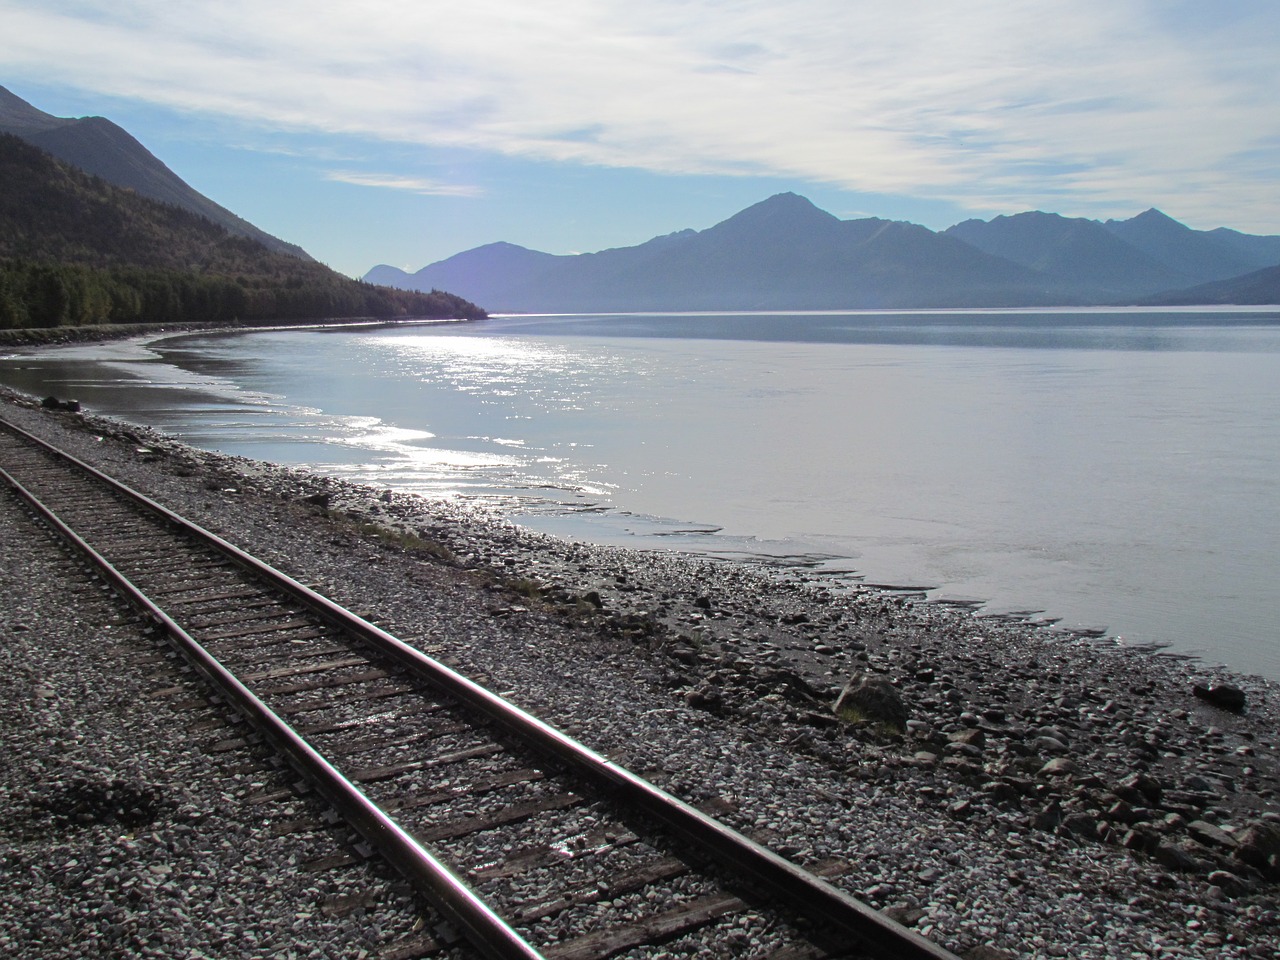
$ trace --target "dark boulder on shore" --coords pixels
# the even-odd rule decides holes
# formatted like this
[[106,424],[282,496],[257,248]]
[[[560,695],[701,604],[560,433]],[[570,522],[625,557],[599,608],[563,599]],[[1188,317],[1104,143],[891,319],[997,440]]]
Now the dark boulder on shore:
[[1232,712],[1239,713],[1244,710],[1246,703],[1246,695],[1240,688],[1229,684],[1212,684],[1207,686],[1196,683],[1193,688],[1193,692],[1196,697],[1219,708]]
[[834,713],[843,719],[855,721],[860,720],[888,724],[899,728],[904,727],[908,718],[908,711],[899,691],[887,680],[862,676],[851,679],[845,686],[834,705]]
[[47,396],[41,403],[42,407],[49,410],[55,410],[69,412],[81,412],[81,403],[76,400],[70,400],[62,401],[53,396]]

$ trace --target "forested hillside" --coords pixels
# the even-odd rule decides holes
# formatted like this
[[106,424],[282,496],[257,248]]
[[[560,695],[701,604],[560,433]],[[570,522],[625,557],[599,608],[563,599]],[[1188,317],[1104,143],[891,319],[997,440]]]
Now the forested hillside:
[[441,292],[420,293],[379,287],[347,278],[316,262],[269,250],[253,239],[233,235],[200,215],[144,198],[68,166],[12,135],[0,135],[0,328],[118,323],[295,320],[365,317],[483,317],[484,311],[463,299]]

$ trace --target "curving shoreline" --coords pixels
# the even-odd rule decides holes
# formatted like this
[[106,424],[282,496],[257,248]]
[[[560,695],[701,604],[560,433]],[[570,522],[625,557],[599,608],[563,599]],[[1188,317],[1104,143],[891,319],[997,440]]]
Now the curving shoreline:
[[[868,590],[838,597],[804,573],[770,571],[676,555],[594,547],[533,534],[465,509],[245,460],[196,451],[159,434],[89,416],[44,412],[10,396],[4,411],[306,581],[330,585],[339,600],[515,693],[517,701],[694,802],[727,796],[734,825],[805,863],[873,848],[846,881],[847,888],[961,953],[983,944],[1015,956],[1272,956],[1280,946],[1277,879],[1265,856],[1270,829],[1280,846],[1280,688],[1266,680],[1227,676],[1208,667]],[[902,702],[906,722],[837,719],[832,709],[847,680],[859,674],[886,681]],[[1226,682],[1243,689],[1248,707],[1239,715],[1196,699],[1192,687]]]
[[373,318],[357,319],[302,321],[284,324],[277,321],[184,323],[178,324],[116,324],[97,326],[9,329],[0,329],[0,347],[35,348],[84,343],[107,342],[137,338],[145,342],[186,333],[327,327],[332,326],[354,326],[432,323],[475,322],[470,320],[411,318],[392,320]]

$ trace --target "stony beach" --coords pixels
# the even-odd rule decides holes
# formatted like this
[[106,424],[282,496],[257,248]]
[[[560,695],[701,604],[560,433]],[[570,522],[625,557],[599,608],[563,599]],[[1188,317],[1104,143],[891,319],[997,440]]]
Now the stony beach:
[[[531,534],[484,512],[194,449],[154,432],[6,395],[2,414],[167,504],[694,803],[717,801],[724,820],[803,865],[848,860],[841,886],[964,957],[1269,958],[1280,955],[1280,688],[1274,683],[1092,638],[823,579],[812,572],[600,547]],[[272,837],[243,799],[289,777],[245,755],[209,769],[190,726],[138,696],[172,683],[172,668],[120,607],[75,571],[9,497],[0,503],[3,537],[0,702],[0,871],[6,890],[0,945],[12,956],[371,957],[403,934],[403,887],[370,864],[357,874],[301,878],[294,867],[331,838]],[[119,815],[77,809],[76,799],[107,788],[129,799]],[[344,895],[373,886],[383,894],[352,905]]]

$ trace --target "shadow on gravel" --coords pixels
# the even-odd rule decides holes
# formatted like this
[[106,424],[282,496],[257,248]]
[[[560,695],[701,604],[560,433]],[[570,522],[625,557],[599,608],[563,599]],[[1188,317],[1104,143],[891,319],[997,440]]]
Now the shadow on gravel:
[[95,825],[108,824],[134,829],[153,823],[174,806],[156,787],[141,781],[101,777],[77,776],[37,786],[28,797],[31,810],[31,822],[27,827],[50,832],[71,830]]

